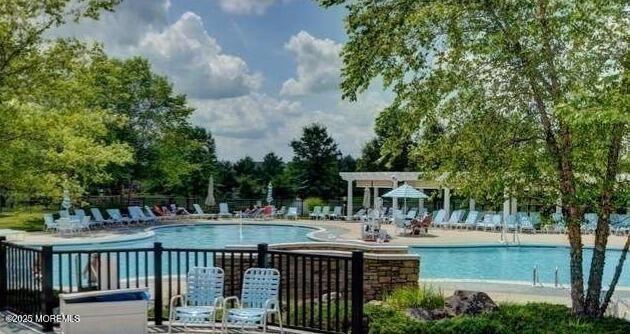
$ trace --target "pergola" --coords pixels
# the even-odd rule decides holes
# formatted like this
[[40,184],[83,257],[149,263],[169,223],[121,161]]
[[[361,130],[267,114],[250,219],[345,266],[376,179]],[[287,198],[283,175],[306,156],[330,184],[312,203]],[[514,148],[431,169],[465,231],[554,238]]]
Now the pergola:
[[[378,200],[378,191],[382,188],[391,189],[395,188],[404,183],[421,190],[426,189],[437,189],[443,191],[444,204],[444,208],[450,215],[450,188],[446,187],[439,180],[427,179],[423,179],[420,172],[341,172],[340,175],[342,179],[348,182],[347,193],[347,219],[351,220],[353,212],[353,187],[373,189],[373,203],[376,204]],[[398,209],[398,202],[394,198],[392,205],[394,209]],[[471,206],[474,210],[474,200],[471,200]],[[419,205],[423,207],[423,200],[420,200]]]

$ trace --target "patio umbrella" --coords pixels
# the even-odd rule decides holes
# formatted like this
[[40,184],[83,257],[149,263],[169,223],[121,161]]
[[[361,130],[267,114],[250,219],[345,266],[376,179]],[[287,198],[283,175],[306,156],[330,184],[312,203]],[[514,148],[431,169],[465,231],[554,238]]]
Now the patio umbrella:
[[61,204],[62,207],[67,210],[71,207],[72,203],[70,198],[69,191],[67,188],[64,188],[63,193],[63,198]]
[[370,201],[371,203],[370,196],[370,189],[367,187],[364,188],[363,206],[363,207],[368,208],[370,207]]
[[208,185],[208,189],[207,196],[204,203],[206,206],[211,207],[215,205],[216,203],[214,196],[214,185],[213,176],[210,176]]
[[272,184],[270,181],[267,188],[267,197],[266,199],[269,205],[273,200],[272,193],[273,189]]
[[404,206],[405,212],[407,207],[406,200],[408,198],[414,198],[418,199],[423,198],[423,199],[430,198],[426,194],[412,187],[407,184],[403,184],[403,185],[386,193],[381,197],[400,198],[404,198]]

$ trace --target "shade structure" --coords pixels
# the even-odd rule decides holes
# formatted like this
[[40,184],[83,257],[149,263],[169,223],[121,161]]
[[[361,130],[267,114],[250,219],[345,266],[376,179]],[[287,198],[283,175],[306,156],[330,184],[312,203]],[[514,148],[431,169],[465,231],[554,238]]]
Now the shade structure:
[[412,187],[407,184],[403,184],[403,185],[386,193],[381,197],[400,198],[418,198],[416,199],[425,198],[430,198],[423,192],[418,190]]
[[213,176],[210,176],[208,186],[208,191],[204,204],[209,207],[214,206],[216,203],[214,195],[214,185]]
[[367,187],[364,188],[364,193],[363,202],[362,204],[364,208],[369,208],[370,206],[370,201],[371,203],[370,196],[370,189]]
[[398,198],[404,198],[404,210],[406,211],[407,207],[406,198],[412,198],[421,199],[430,198],[423,192],[418,190],[412,187],[407,184],[403,184],[403,185],[395,189],[394,189],[383,195],[383,197]]
[[271,204],[272,200],[273,202],[272,190],[273,192],[273,187],[271,182],[270,181],[267,187],[267,196],[266,200],[268,204]]

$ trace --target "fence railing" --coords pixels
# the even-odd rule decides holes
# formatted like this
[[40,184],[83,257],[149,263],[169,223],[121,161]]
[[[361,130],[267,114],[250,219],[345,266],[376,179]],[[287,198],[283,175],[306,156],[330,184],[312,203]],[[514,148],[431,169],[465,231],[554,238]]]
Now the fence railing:
[[[281,273],[280,300],[283,321],[286,326],[291,328],[328,333],[363,333],[363,252],[354,252],[350,255],[341,254],[337,255],[270,250],[265,243],[256,248],[230,249],[192,249],[163,247],[161,243],[155,243],[153,247],[143,248],[76,250],[57,250],[50,246],[35,249],[8,243],[0,236],[0,309],[7,309],[15,313],[49,315],[59,303],[58,294],[92,290],[111,290],[142,287],[148,288],[153,300],[153,319],[158,326],[167,317],[169,301],[173,296],[183,293],[186,288],[186,274],[193,266],[215,266],[223,268],[225,275],[225,294],[240,296],[243,272],[252,267],[266,267],[278,269]],[[43,322],[43,330],[52,330],[54,323]],[[277,319],[271,319],[273,325]]]

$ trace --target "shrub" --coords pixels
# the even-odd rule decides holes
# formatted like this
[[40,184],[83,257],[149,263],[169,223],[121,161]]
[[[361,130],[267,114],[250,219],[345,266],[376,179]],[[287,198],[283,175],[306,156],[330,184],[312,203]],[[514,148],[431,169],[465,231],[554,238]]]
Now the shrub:
[[306,207],[309,213],[312,212],[314,207],[317,206],[322,206],[325,204],[323,200],[321,198],[315,197],[310,197],[304,200],[304,204]]
[[436,291],[430,286],[426,286],[419,287],[405,287],[396,289],[386,296],[384,300],[385,303],[395,309],[402,310],[409,308],[414,308],[437,309],[444,307],[444,297],[441,291]]
[[524,305],[501,304],[497,311],[475,316],[461,316],[443,320],[426,322],[410,319],[401,311],[387,305],[381,306],[369,305],[364,309],[369,320],[369,334],[453,334],[457,333],[478,334],[539,333],[570,334],[608,333],[615,334],[630,333],[630,323],[622,319],[613,318],[591,319],[573,316],[568,308],[562,305],[556,305],[540,303],[532,303]]

